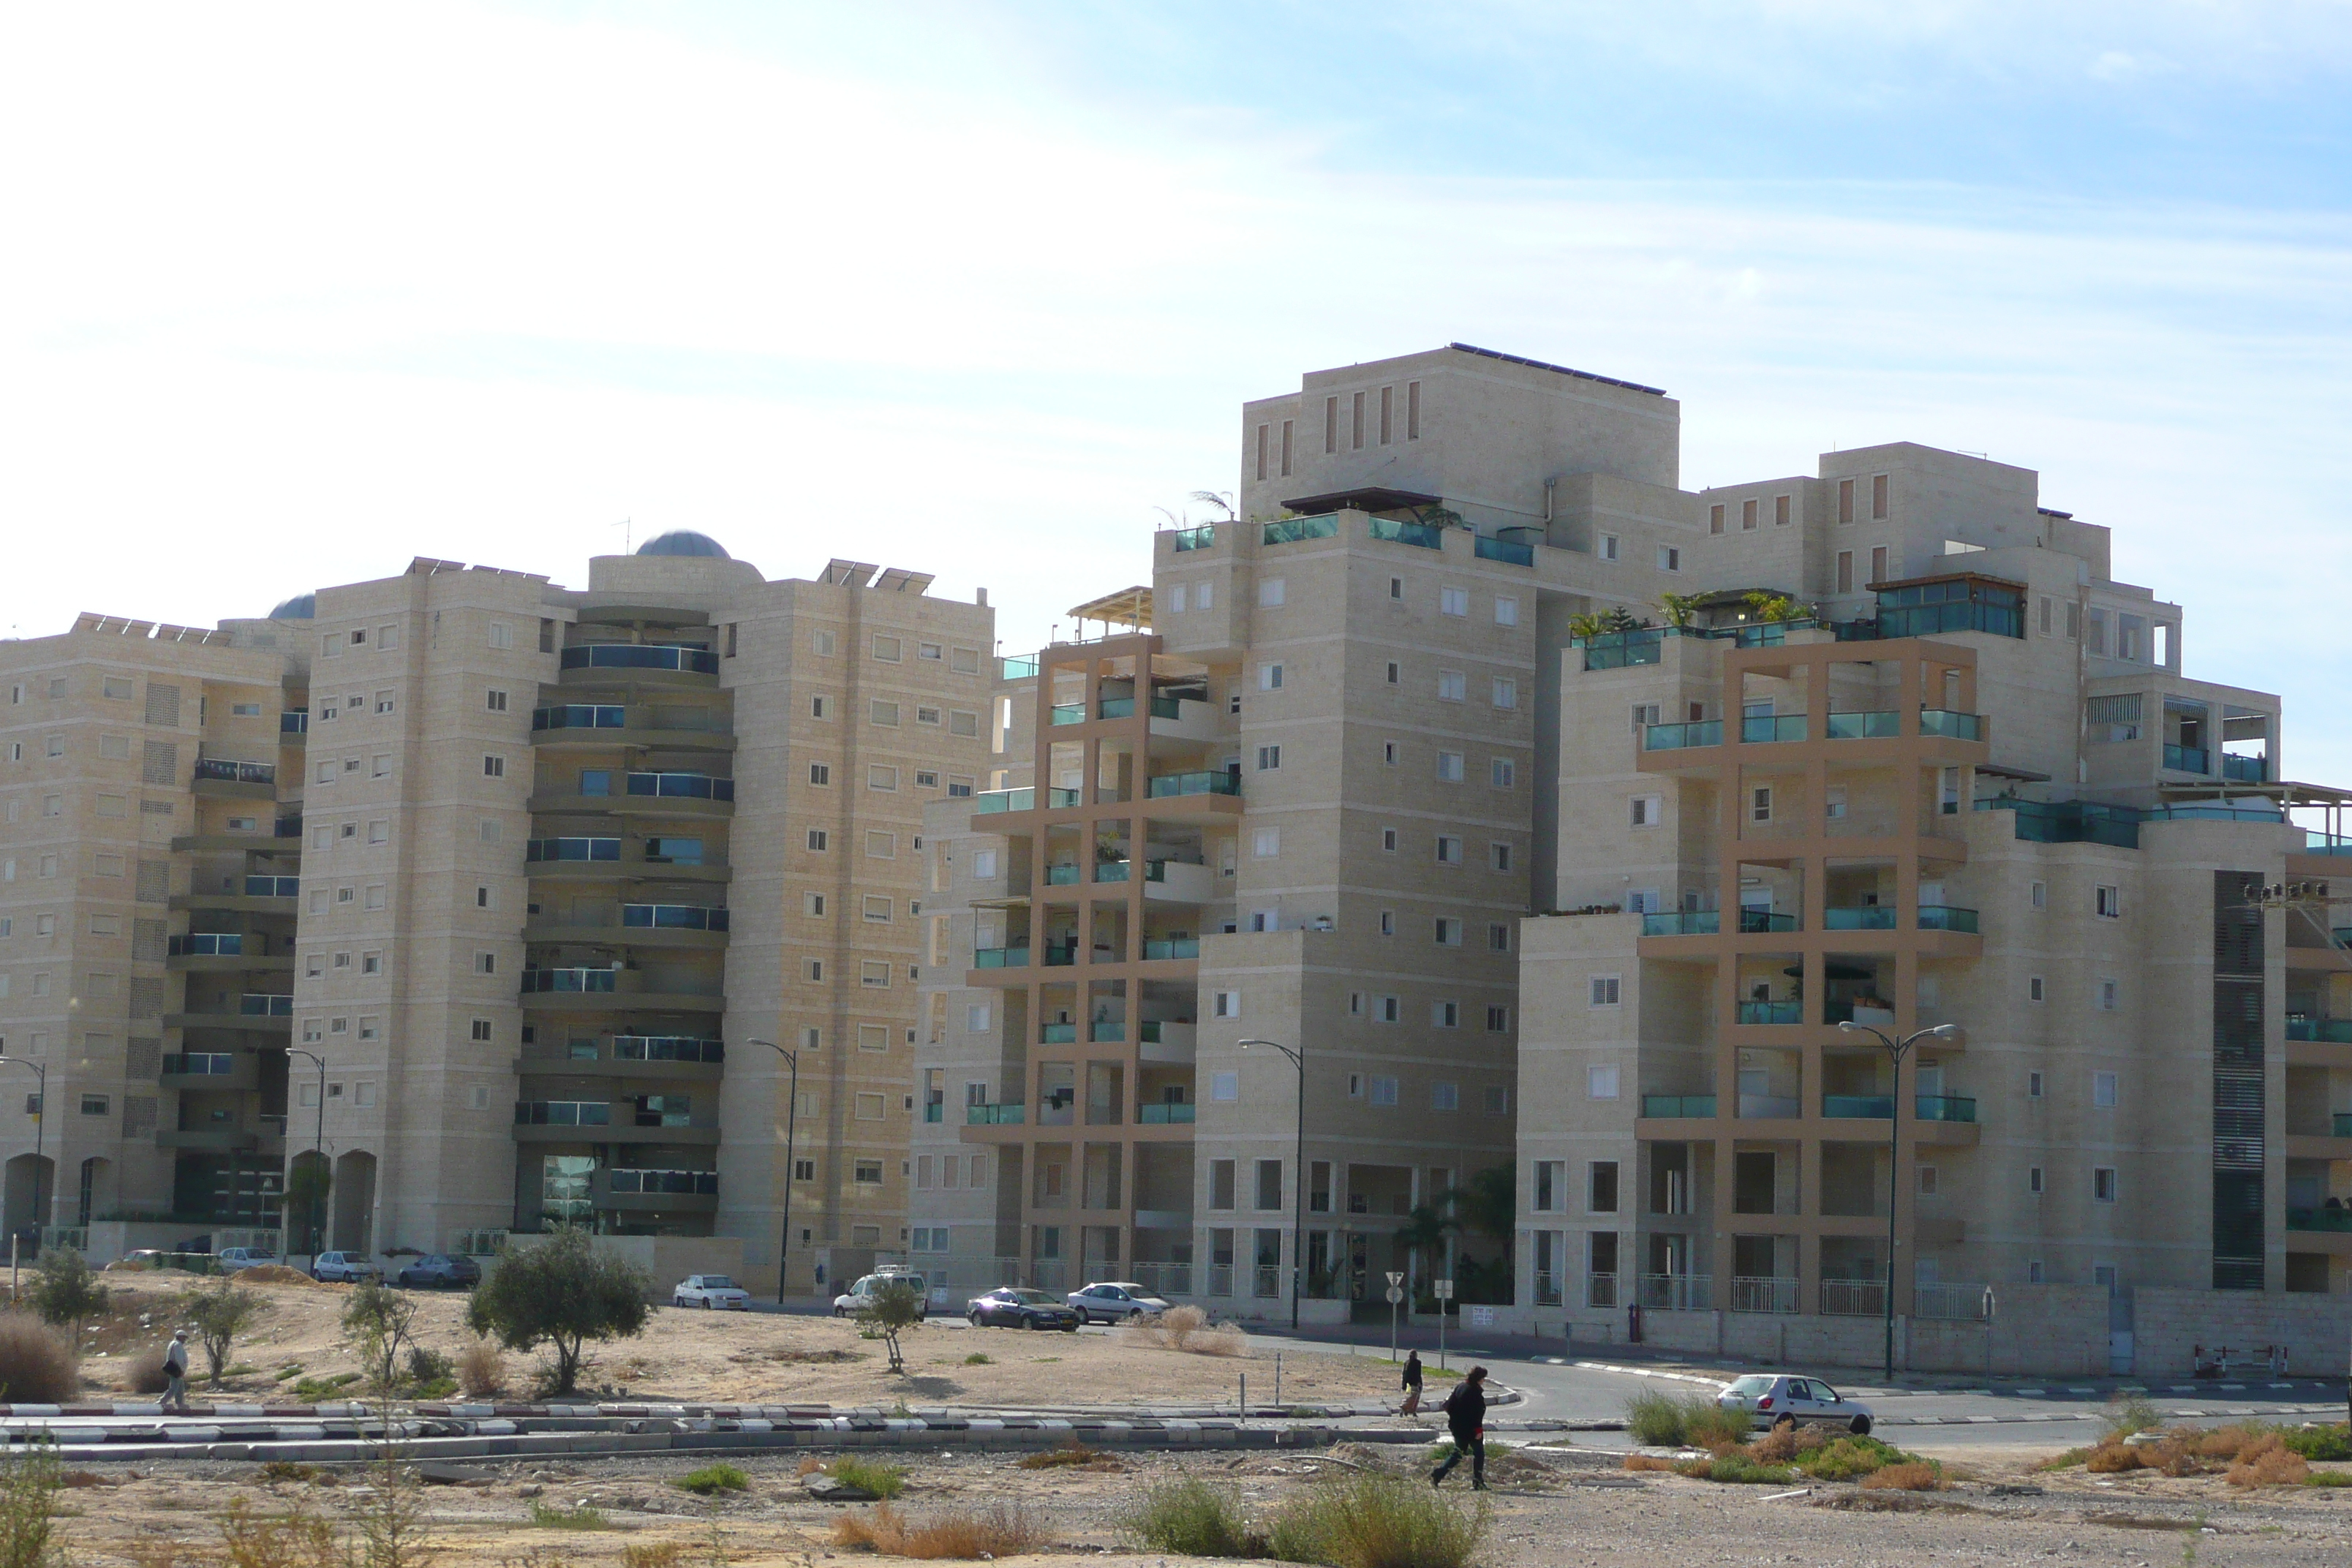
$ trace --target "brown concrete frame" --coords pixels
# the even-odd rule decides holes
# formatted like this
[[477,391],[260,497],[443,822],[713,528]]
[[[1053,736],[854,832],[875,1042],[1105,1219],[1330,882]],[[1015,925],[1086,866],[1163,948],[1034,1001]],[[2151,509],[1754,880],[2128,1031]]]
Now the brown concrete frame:
[[[1662,753],[1669,771],[1710,778],[1717,784],[1718,888],[1730,890],[1718,934],[1641,937],[1637,950],[1643,959],[1713,959],[1717,1028],[1713,1083],[1718,1113],[1714,1120],[1641,1119],[1635,1123],[1638,1142],[1712,1144],[1715,1157],[1711,1268],[1719,1283],[1716,1305],[1727,1308],[1731,1237],[1740,1233],[1733,1211],[1736,1151],[1741,1143],[1795,1143],[1799,1149],[1798,1215],[1753,1215],[1760,1233],[1799,1237],[1799,1312],[1817,1312],[1822,1239],[1884,1235],[1885,1216],[1830,1216],[1819,1213],[1823,1142],[1888,1142],[1874,1120],[1822,1118],[1823,1049],[1856,1047],[1822,1017],[1827,954],[1863,952],[1895,962],[1894,1004],[1897,1037],[1916,1028],[1916,985],[1921,958],[1975,956],[1982,952],[1980,935],[1916,929],[1920,863],[1965,861],[1965,843],[1933,832],[1937,803],[1928,781],[1945,767],[1969,768],[1989,760],[1990,743],[1920,734],[1918,717],[1929,691],[1941,695],[1946,671],[1957,671],[1959,710],[1976,712],[1976,655],[1972,647],[1911,637],[1889,642],[1815,644],[1727,650],[1717,693],[1725,742]],[[1899,661],[1897,737],[1831,740],[1827,736],[1832,666]],[[1913,915],[1892,931],[1831,931],[1823,928],[1830,858],[1891,860],[1896,868],[1896,908]],[[1769,842],[1771,858],[1802,860],[1804,923],[1797,931],[1743,933],[1738,929],[1736,891],[1742,852]],[[1908,818],[1892,837],[1830,836],[1821,809],[1832,773],[1855,765],[1894,769]],[[1738,1024],[1738,958],[1757,952],[1800,953],[1806,1022],[1792,1026]],[[1801,1053],[1800,1116],[1784,1120],[1737,1117],[1738,1052],[1743,1047],[1776,1047]],[[1811,829],[1801,837],[1743,840],[1748,769],[1769,762],[1775,773],[1803,772]],[[1808,738],[1797,742],[1747,742],[1739,739],[1742,680],[1749,673],[1803,680]],[[1974,1145],[1976,1125],[1918,1121],[1913,1108],[1897,1100],[1898,1169],[1909,1169],[1920,1145]],[[1914,1184],[1898,1181],[1895,1220],[1900,1235],[1917,1241]],[[1895,1279],[1898,1311],[1912,1288],[1913,1259],[1899,1258]],[[1969,774],[1963,773],[1961,810],[1971,809]]]

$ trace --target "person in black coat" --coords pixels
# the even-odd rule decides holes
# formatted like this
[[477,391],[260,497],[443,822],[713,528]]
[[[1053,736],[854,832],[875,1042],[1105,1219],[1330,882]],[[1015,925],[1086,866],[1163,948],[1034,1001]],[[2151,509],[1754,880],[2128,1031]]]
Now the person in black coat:
[[1483,1366],[1475,1366],[1460,1384],[1447,1396],[1444,1406],[1454,1447],[1453,1455],[1432,1474],[1433,1487],[1438,1487],[1467,1452],[1473,1459],[1474,1490],[1487,1490],[1484,1477],[1485,1456],[1482,1429],[1487,1404],[1484,1386],[1489,1372]]
[[1423,1388],[1423,1371],[1417,1351],[1411,1351],[1403,1366],[1402,1375],[1402,1386],[1407,1394],[1398,1414],[1409,1416],[1417,1415]]

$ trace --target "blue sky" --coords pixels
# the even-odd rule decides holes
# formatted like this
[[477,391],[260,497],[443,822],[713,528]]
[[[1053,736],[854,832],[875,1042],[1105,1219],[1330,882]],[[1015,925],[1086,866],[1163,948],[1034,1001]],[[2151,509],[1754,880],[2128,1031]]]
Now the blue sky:
[[2352,260],[2352,7],[2340,4],[1171,5],[961,5],[16,7],[0,24],[0,182],[13,236],[0,302],[2,634],[55,630],[78,608],[205,624],[318,584],[393,573],[419,552],[584,578],[586,556],[661,527],[701,527],[779,576],[845,554],[937,571],[942,593],[989,586],[1009,647],[1034,644],[1068,605],[1139,576],[1157,507],[1234,481],[1239,401],[1292,385],[1302,370],[1465,340],[1664,386],[1684,402],[1686,484],[1802,471],[1827,447],[1909,438],[2039,468],[2045,502],[2117,528],[2117,574],[2186,604],[2192,671],[2288,695],[2293,773],[2352,784],[2343,688]]

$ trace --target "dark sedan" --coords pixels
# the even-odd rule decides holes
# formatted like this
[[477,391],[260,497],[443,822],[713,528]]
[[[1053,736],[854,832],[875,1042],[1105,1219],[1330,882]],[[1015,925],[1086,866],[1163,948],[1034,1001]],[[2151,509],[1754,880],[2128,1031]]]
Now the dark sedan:
[[429,1255],[402,1268],[395,1278],[402,1287],[458,1288],[474,1286],[481,1280],[480,1267],[470,1258],[460,1255]]
[[1042,1331],[1054,1330],[1075,1332],[1079,1324],[1079,1314],[1066,1303],[1041,1290],[1004,1286],[968,1301],[966,1317],[973,1327],[1004,1326]]

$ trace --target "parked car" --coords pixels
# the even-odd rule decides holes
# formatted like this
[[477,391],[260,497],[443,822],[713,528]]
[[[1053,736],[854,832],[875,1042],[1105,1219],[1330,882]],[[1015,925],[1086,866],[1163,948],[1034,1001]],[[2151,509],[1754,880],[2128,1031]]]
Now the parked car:
[[427,1255],[401,1268],[396,1278],[398,1285],[410,1288],[429,1286],[435,1288],[470,1287],[481,1281],[481,1268],[471,1258],[461,1255]]
[[217,1256],[217,1271],[223,1274],[231,1274],[251,1268],[266,1264],[274,1264],[279,1261],[274,1253],[265,1248],[230,1247],[222,1250]]
[[1043,1290],[1005,1286],[970,1300],[965,1316],[973,1327],[1003,1326],[1034,1330],[1055,1330],[1075,1332],[1082,1320],[1078,1311]]
[[1843,1426],[1856,1435],[1867,1434],[1873,1426],[1873,1412],[1865,1404],[1843,1396],[1821,1379],[1807,1376],[1749,1373],[1734,1381],[1718,1396],[1717,1405],[1726,1410],[1748,1412],[1757,1429],[1817,1425]]
[[673,1289],[672,1305],[678,1308],[698,1307],[707,1310],[749,1310],[749,1293],[725,1274],[698,1274],[688,1277]]
[[383,1271],[362,1254],[345,1251],[320,1252],[314,1259],[311,1271],[314,1279],[323,1281],[360,1284],[381,1280]]
[[1171,1304],[1135,1282],[1097,1282],[1067,1295],[1067,1303],[1077,1310],[1081,1322],[1124,1321],[1139,1317],[1154,1316],[1168,1310]]
[[863,1309],[875,1293],[887,1284],[903,1284],[916,1291],[919,1305],[919,1321],[928,1321],[928,1290],[926,1279],[919,1273],[898,1270],[885,1270],[861,1277],[846,1292],[835,1298],[834,1308],[835,1317],[846,1317]]

